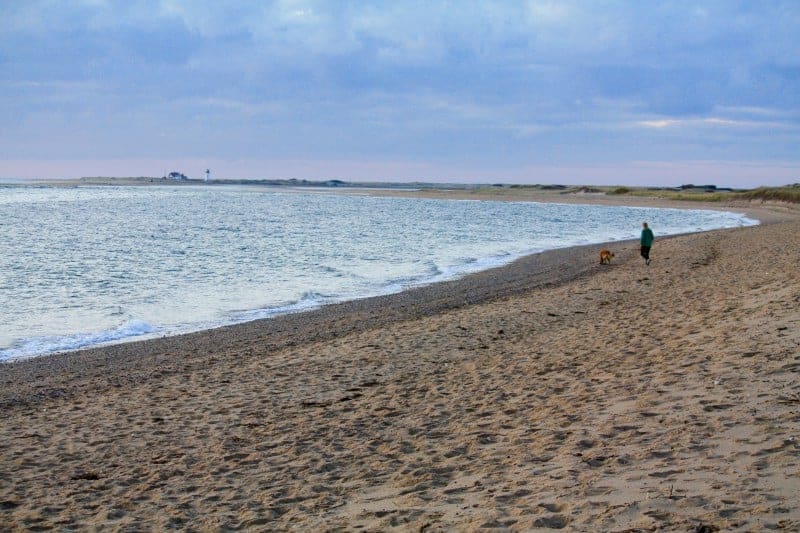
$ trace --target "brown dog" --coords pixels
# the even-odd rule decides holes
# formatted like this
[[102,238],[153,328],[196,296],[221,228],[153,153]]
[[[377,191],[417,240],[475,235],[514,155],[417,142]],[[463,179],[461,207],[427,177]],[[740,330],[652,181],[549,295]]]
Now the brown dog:
[[614,253],[608,250],[604,250],[600,251],[600,264],[610,264],[612,258],[614,257]]

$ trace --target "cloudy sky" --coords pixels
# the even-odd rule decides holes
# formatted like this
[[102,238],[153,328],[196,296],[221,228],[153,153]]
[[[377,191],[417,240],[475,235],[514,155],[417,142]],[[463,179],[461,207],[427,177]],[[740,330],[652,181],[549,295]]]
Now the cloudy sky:
[[796,1],[469,1],[350,1],[346,0],[208,1],[0,0],[0,177],[159,176],[174,169],[199,178],[207,166],[217,178],[287,178],[404,181],[674,185],[685,183],[750,186],[800,182],[800,3]]

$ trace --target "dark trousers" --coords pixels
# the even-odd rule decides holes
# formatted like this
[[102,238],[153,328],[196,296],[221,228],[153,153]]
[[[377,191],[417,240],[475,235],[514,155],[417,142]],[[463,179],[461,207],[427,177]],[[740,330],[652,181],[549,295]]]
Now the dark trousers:
[[641,248],[641,256],[646,260],[648,260],[651,247],[642,245]]

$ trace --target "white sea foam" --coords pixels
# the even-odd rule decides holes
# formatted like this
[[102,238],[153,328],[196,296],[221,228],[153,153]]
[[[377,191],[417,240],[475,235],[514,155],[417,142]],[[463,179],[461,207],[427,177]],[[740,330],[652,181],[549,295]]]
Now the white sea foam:
[[156,331],[155,327],[143,321],[131,321],[112,329],[96,332],[58,336],[56,335],[32,338],[24,341],[19,345],[0,351],[0,361],[4,362],[23,359],[46,353],[50,353],[75,350],[91,346],[99,346],[122,340],[138,337]]
[[393,293],[418,285],[444,281],[511,262],[524,255],[559,247],[637,238],[642,221],[647,220],[659,236],[757,223],[741,215],[717,211],[631,208],[510,202],[429,200],[333,195],[231,187],[83,187],[77,188],[16,187],[3,190],[0,207],[0,361],[159,335],[169,335],[310,309],[338,301]]

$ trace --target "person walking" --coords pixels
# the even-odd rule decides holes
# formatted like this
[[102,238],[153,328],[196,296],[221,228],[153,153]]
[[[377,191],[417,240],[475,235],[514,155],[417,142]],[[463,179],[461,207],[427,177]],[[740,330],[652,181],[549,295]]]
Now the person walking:
[[654,235],[652,231],[648,226],[648,222],[643,222],[643,228],[641,234],[640,240],[641,248],[641,255],[645,260],[645,264],[648,265],[650,264],[650,250],[652,246],[654,239]]

